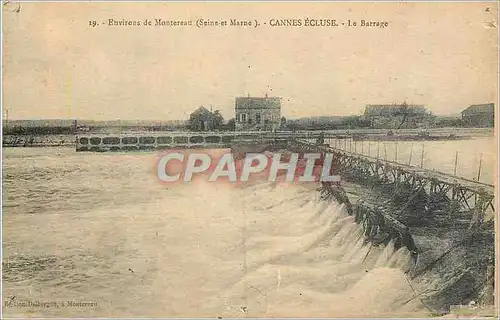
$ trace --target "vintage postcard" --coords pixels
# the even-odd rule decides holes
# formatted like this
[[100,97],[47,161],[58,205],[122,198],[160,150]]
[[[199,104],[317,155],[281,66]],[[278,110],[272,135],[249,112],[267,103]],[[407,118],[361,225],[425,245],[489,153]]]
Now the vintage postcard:
[[2,2],[2,318],[417,318],[498,317],[497,239],[498,1],[487,2],[138,2]]

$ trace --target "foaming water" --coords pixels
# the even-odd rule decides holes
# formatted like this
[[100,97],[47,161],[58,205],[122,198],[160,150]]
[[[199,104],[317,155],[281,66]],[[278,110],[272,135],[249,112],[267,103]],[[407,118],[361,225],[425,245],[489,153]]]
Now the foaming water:
[[[346,212],[345,207],[333,202],[319,201],[317,193],[283,189],[278,186],[273,190],[269,190],[267,186],[258,186],[252,203],[245,203],[247,208],[261,208],[284,197],[290,197],[283,209],[252,216],[253,224],[273,226],[273,221],[280,221],[263,235],[258,232],[261,228],[249,228],[246,233],[245,273],[241,279],[229,288],[224,295],[227,310],[220,316],[283,317],[343,317],[366,316],[392,317],[399,316],[428,316],[426,309],[418,299],[414,299],[416,294],[413,290],[405,273],[410,268],[411,258],[405,248],[395,251],[392,243],[384,247],[373,247],[365,241],[362,230]],[[267,193],[259,194],[261,188],[266,189]],[[246,307],[237,309],[237,305]]]
[[[4,176],[8,177],[4,193],[4,296],[24,300],[53,301],[68,300],[98,302],[95,308],[4,309],[5,314],[11,316],[45,316],[156,317],[160,316],[223,317],[327,317],[371,316],[386,317],[429,315],[415,294],[405,273],[410,267],[411,258],[405,248],[395,251],[393,245],[378,247],[365,242],[362,229],[347,213],[345,207],[335,202],[321,201],[314,185],[276,184],[258,182],[241,187],[203,182],[166,187],[155,180],[150,170],[154,163],[154,154],[77,155],[67,151],[57,156],[43,154],[35,165],[31,164],[36,155],[23,156],[12,151],[15,157],[6,156]],[[36,210],[37,204],[32,201],[23,202],[15,192],[20,190],[31,199],[54,199],[42,203],[43,210]],[[25,188],[39,185],[49,170],[51,178],[38,188]],[[29,179],[36,172],[37,184]]]

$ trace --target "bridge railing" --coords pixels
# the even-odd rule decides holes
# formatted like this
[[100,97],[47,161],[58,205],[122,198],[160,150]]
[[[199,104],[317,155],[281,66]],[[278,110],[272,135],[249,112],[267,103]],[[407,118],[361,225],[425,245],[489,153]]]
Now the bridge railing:
[[409,188],[414,191],[424,190],[429,196],[433,200],[434,196],[443,197],[460,205],[461,210],[479,212],[483,217],[486,212],[490,218],[494,211],[494,205],[495,189],[493,185],[471,180],[441,172],[416,167],[354,153],[319,144],[314,144],[301,139],[297,139],[291,144],[297,146],[299,150],[308,150],[305,152],[331,152],[335,154],[335,165],[351,179],[362,181],[369,184],[377,183],[388,187],[395,194],[401,194],[400,188]]
[[[439,145],[430,145],[425,141],[379,141],[361,140],[357,141],[350,136],[346,138],[340,139],[326,135],[324,142],[336,150],[340,150],[372,158],[391,162],[418,168],[442,172],[448,175],[458,177],[469,180],[492,185],[492,173],[489,164],[491,161],[491,154],[487,152],[482,152],[476,153],[466,149],[452,151],[439,149]],[[313,142],[312,138],[307,141]]]

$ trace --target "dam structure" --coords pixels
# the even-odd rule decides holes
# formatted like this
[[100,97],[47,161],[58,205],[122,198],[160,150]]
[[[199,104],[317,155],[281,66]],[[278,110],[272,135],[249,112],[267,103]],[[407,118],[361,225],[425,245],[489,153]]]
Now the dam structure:
[[[187,149],[198,148],[230,148],[234,140],[239,140],[261,142],[265,140],[286,139],[290,139],[290,133],[250,132],[236,131],[238,132],[173,132],[151,133],[109,134],[88,134],[76,136],[76,152],[82,152],[87,151],[94,152],[121,151],[154,150],[185,148]],[[294,133],[293,138],[316,138],[320,133],[313,134],[307,132],[303,133]]]
[[[308,152],[333,153],[337,170],[341,171],[352,179],[360,180],[371,185],[383,185],[392,184],[400,186],[405,185],[416,193],[424,192],[430,198],[437,202],[447,198],[461,209],[476,212],[480,215],[484,215],[487,211],[494,212],[494,186],[484,183],[457,176],[406,164],[381,158],[379,149],[376,156],[362,154],[352,151],[353,135],[347,131],[334,133],[308,132],[249,132],[237,131],[235,132],[176,132],[116,134],[89,134],[76,136],[76,152],[132,151],[147,150],[209,148],[231,148],[235,150],[242,148],[251,151],[254,146],[262,145],[269,149],[278,146]],[[321,145],[316,142],[322,140]],[[251,148],[244,148],[247,144]],[[325,140],[330,142],[325,145]]]
[[[414,194],[425,193],[432,203],[428,209],[440,206],[436,204],[447,200],[449,205],[455,205],[461,210],[467,210],[475,213],[480,217],[489,212],[494,212],[494,186],[458,176],[427,169],[381,158],[379,149],[376,156],[365,155],[352,151],[353,135],[346,131],[334,133],[308,132],[250,132],[237,131],[233,132],[178,132],[115,134],[92,134],[76,136],[76,152],[134,151],[145,150],[212,148],[230,148],[234,151],[255,152],[278,147],[307,152],[334,153],[335,168],[352,179],[371,185],[393,185],[398,187],[405,186]],[[325,144],[325,140],[330,142]],[[316,143],[321,140],[321,144]]]
[[[407,247],[412,257],[414,267],[407,273],[412,282],[425,282],[429,279],[438,279],[433,286],[433,291],[421,296],[422,302],[437,314],[447,313],[452,305],[466,304],[466,300],[492,303],[494,287],[494,266],[495,252],[494,243],[495,187],[491,185],[457,176],[391,161],[348,151],[338,147],[341,143],[326,144],[302,139],[293,139],[288,142],[287,150],[298,152],[333,153],[333,166],[337,174],[341,175],[343,180],[342,187],[323,184],[321,191],[325,199],[332,198],[351,207],[355,221],[363,227],[366,240],[375,246],[392,242],[395,248]],[[356,199],[356,203],[351,205],[349,199]],[[344,188],[349,196],[345,195]]]
[[[421,130],[415,129],[384,130],[378,129],[353,129],[351,130],[307,131],[226,131],[182,132],[178,131],[164,132],[135,132],[114,134],[110,133],[87,133],[77,134],[75,143],[76,151],[104,152],[111,151],[158,150],[173,148],[230,148],[233,140],[259,141],[281,139],[303,139],[308,140],[321,138],[342,141],[345,145],[359,139],[371,138],[376,139],[386,138],[390,132],[390,140],[414,138],[426,139],[430,137],[423,136]],[[471,129],[462,128],[453,131],[453,138],[467,138],[470,133],[481,136],[492,134],[489,129]],[[449,139],[450,131],[441,129],[431,129],[427,131],[431,138]],[[4,138],[4,146],[15,146],[30,145],[24,140],[18,142]]]
[[[373,151],[376,155],[357,153],[351,146],[356,143],[353,131],[339,131],[333,132],[178,132],[103,134],[85,134],[76,137],[76,152],[113,152],[172,149],[231,148],[232,154],[240,154],[269,151],[274,152],[285,152],[333,154],[333,173],[342,176],[341,184],[323,183],[319,190],[323,201],[335,201],[345,205],[356,223],[363,227],[366,244],[374,246],[393,244],[395,249],[406,247],[413,261],[413,267],[407,272],[409,283],[427,283],[427,291],[432,278],[432,291],[415,295],[437,314],[447,313],[452,305],[466,304],[472,300],[482,303],[491,303],[493,294],[494,266],[494,226],[492,217],[495,213],[495,189],[493,185],[430,169],[389,160],[380,156],[380,150]],[[419,134],[415,131],[404,134]]]

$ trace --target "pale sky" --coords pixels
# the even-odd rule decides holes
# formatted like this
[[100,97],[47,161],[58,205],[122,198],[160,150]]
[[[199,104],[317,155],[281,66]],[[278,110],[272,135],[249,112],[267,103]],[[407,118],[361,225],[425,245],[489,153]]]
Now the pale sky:
[[[471,104],[497,102],[497,3],[483,3],[267,3],[143,3],[22,3],[18,13],[16,4],[11,3],[4,7],[3,20],[4,109],[9,109],[9,119],[43,119],[66,118],[101,120],[125,119],[164,120],[187,119],[189,114],[201,105],[221,110],[227,120],[234,115],[234,97],[250,95],[262,96],[266,94],[283,97],[282,114],[287,117],[361,114],[366,104],[379,104],[405,101],[416,104],[425,104],[433,114],[456,114]],[[154,19],[257,19],[262,24],[259,28],[216,27],[208,28],[156,27],[89,27],[89,20],[105,21],[110,18],[135,20]],[[387,28],[358,28],[270,27],[269,19],[331,18],[339,21],[382,20],[390,22]]]

